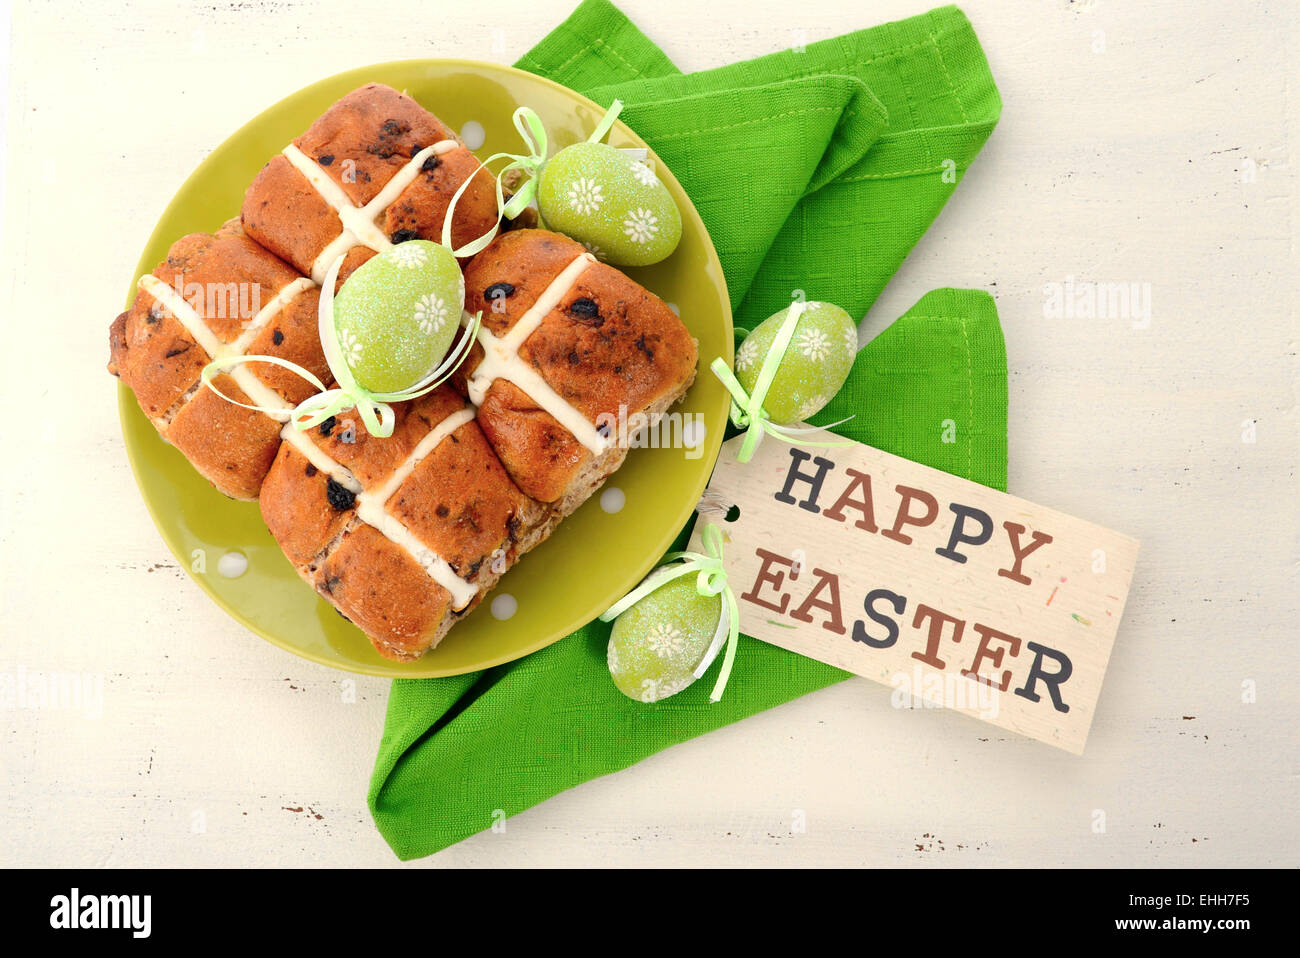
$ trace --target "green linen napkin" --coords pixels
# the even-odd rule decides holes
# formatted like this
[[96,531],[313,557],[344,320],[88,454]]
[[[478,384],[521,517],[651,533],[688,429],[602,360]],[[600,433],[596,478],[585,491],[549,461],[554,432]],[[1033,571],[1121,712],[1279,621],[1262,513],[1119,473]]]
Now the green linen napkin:
[[[627,104],[621,117],[653,147],[690,194],[720,252],[738,325],[748,328],[789,303],[795,289],[862,315],[938,212],[999,118],[1000,100],[979,44],[965,16],[953,7],[719,69],[685,76],[608,0],[587,0],[518,65],[563,83],[606,105],[617,97]],[[395,681],[368,796],[378,830],[403,860],[428,855],[586,780],[627,767],[654,752],[846,678],[840,670],[745,637],[723,701],[709,703],[710,679],[654,706],[630,701],[615,690],[604,659],[610,626],[596,621],[544,650],[485,672],[442,679]],[[814,422],[856,415],[841,431],[848,437],[998,488],[1006,488],[1006,364],[994,301],[982,291],[942,289],[931,292],[860,352],[845,389]]]

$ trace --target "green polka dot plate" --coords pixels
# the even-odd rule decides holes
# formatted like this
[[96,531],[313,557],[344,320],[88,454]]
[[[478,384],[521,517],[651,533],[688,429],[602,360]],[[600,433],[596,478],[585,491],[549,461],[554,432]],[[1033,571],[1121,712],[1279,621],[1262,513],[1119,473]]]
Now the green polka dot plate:
[[[648,573],[687,520],[706,485],[723,436],[729,397],[706,367],[713,356],[732,358],[732,323],[722,268],[703,224],[672,172],[660,161],[655,168],[682,214],[682,240],[673,254],[658,264],[625,272],[673,306],[700,344],[701,372],[678,411],[694,429],[697,448],[634,448],[617,474],[545,542],[510,569],[490,596],[434,649],[415,663],[394,663],[379,656],[362,633],[336,613],[300,579],[263,524],[256,503],[230,501],[218,492],[157,434],[126,387],[119,385],[118,403],[126,447],[141,493],[166,544],[205,593],[248,629],[291,653],[341,670],[393,677],[433,677],[474,671],[516,659],[556,641],[596,617]],[[378,81],[406,91],[464,138],[482,159],[497,151],[523,151],[510,117],[519,105],[533,107],[545,122],[553,151],[586,139],[606,110],[565,87],[512,68],[471,60],[403,60],[350,71],[318,82],[273,105],[219,145],[181,187],[161,217],[139,260],[137,277],[151,270],[177,238],[194,231],[211,231],[239,211],[245,190],[265,162],[305,129],[337,99],[367,82]],[[621,121],[607,138],[616,147],[646,147]]]

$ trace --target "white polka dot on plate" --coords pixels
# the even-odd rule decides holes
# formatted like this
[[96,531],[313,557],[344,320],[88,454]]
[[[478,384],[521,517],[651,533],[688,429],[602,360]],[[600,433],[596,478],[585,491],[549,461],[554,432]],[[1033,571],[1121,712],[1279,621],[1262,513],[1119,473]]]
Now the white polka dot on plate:
[[608,487],[602,493],[600,499],[601,508],[607,513],[612,514],[619,512],[624,508],[626,501],[626,495],[622,489],[615,487]]
[[463,125],[460,131],[460,138],[470,150],[478,150],[484,145],[486,138],[486,133],[482,124],[477,121],[470,120]]
[[490,610],[494,618],[503,621],[510,619],[517,613],[518,603],[515,597],[508,593],[502,593],[493,598],[490,606]]
[[248,567],[248,559],[243,553],[236,551],[230,551],[223,554],[218,561],[218,573],[227,578],[237,578],[244,574]]

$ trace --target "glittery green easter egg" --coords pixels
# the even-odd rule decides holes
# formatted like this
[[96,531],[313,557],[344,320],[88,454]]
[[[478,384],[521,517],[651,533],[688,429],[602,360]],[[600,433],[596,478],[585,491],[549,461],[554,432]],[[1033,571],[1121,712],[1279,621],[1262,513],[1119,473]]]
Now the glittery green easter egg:
[[342,355],[360,385],[373,392],[396,392],[415,385],[438,365],[458,332],[464,301],[463,277],[455,257],[444,246],[424,240],[411,240],[381,252],[357,269],[336,293],[333,305],[334,322]]
[[705,596],[697,593],[697,575],[687,574],[670,582],[644,597],[617,617],[613,625],[607,652],[607,663],[615,684],[626,696],[642,702],[655,702],[675,694],[695,682],[693,673],[711,644],[724,605],[720,595]]
[[667,189],[647,164],[605,143],[578,143],[565,148],[547,162],[541,172],[538,193],[538,209],[547,226],[585,244],[598,258],[617,266],[642,266],[662,261],[676,249],[682,233],[682,219]]
[[[852,367],[858,348],[856,324],[844,310],[830,303],[809,302],[796,324],[795,331],[763,402],[763,407],[775,424],[788,424],[804,421],[822,409],[842,387]],[[765,359],[788,313],[789,307],[764,320],[744,340],[735,356],[735,372],[744,389],[751,394]]]

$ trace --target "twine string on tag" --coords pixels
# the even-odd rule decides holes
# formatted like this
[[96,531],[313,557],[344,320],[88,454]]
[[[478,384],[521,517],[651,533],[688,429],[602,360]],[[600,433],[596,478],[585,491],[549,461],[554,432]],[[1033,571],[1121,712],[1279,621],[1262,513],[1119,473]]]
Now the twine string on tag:
[[724,519],[734,504],[724,497],[710,489],[706,488],[696,506],[696,512],[703,517],[715,517],[719,520]]

